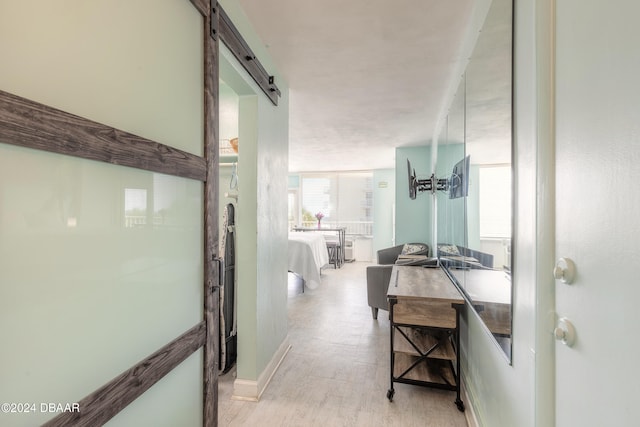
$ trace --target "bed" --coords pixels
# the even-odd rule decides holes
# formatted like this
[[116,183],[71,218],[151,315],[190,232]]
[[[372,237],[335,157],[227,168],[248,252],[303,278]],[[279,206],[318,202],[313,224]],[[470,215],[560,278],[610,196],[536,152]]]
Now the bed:
[[326,266],[329,262],[328,254],[325,239],[323,235],[318,233],[289,232],[288,259],[288,270],[302,277],[307,287],[314,289],[318,287],[321,281],[320,273],[322,267]]

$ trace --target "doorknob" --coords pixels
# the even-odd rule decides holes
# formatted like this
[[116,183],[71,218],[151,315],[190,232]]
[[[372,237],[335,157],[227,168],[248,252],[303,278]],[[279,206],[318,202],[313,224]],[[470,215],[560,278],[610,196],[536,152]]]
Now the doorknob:
[[568,258],[560,258],[556,263],[555,267],[553,271],[554,278],[561,281],[566,284],[571,284],[575,277],[576,270],[574,262]]
[[560,341],[569,347],[572,347],[575,342],[576,335],[574,326],[568,319],[564,318],[560,318],[558,322],[558,326],[554,330],[554,335],[556,340]]

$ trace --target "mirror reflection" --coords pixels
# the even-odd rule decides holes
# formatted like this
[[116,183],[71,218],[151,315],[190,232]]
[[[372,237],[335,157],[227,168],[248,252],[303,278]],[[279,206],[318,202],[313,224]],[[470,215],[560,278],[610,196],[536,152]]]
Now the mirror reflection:
[[442,264],[509,359],[511,352],[511,306],[512,294],[511,265],[512,219],[512,128],[511,124],[512,62],[512,0],[494,0],[489,11],[466,70],[451,106],[445,127],[439,135],[435,176],[448,179],[449,189],[436,193],[438,256]]

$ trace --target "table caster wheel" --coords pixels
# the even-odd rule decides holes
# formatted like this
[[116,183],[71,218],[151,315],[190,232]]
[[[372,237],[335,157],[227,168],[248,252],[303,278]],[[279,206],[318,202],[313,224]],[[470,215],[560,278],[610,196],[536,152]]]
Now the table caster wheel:
[[394,390],[390,389],[387,392],[387,397],[390,402],[393,401],[394,393],[395,393]]
[[465,411],[465,407],[463,402],[461,400],[457,400],[455,403],[457,407],[460,412],[464,412]]

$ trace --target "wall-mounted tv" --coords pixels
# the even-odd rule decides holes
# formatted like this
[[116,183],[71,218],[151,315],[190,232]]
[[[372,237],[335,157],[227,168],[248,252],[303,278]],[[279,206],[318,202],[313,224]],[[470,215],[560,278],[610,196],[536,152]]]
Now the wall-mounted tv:
[[407,159],[408,180],[409,194],[410,199],[412,200],[416,199],[417,191],[417,181],[416,177],[415,170],[412,170],[411,165],[409,159]]
[[470,156],[468,155],[454,166],[449,181],[449,198],[452,199],[468,196],[469,175],[470,161]]

